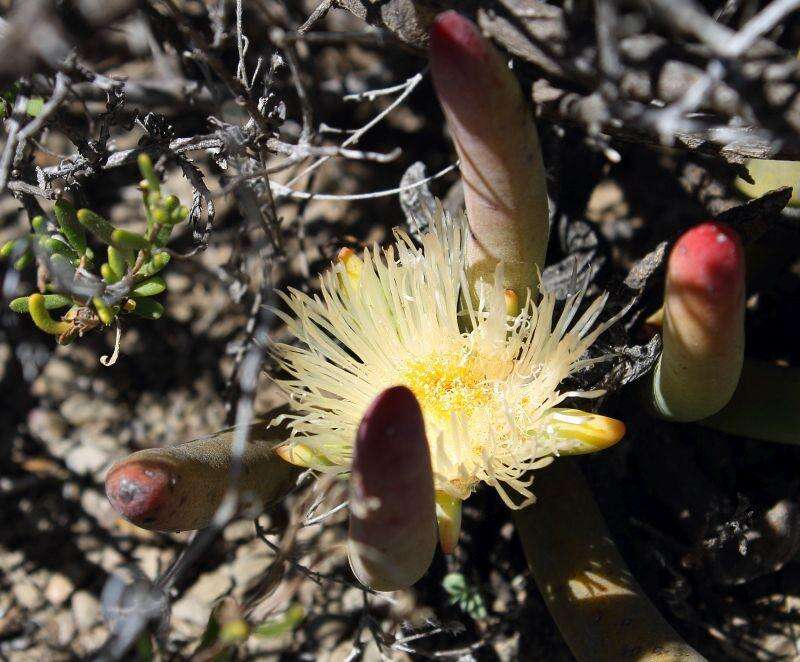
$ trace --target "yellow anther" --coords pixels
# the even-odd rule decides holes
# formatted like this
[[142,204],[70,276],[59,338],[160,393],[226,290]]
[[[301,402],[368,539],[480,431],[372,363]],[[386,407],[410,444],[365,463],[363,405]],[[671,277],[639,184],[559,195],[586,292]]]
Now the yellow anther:
[[357,285],[360,281],[362,265],[362,262],[353,249],[348,247],[344,247],[338,252],[336,260],[339,263],[343,264],[352,284]]
[[504,293],[506,308],[506,312],[508,316],[515,317],[520,314],[520,304],[518,295],[514,290],[506,289]]

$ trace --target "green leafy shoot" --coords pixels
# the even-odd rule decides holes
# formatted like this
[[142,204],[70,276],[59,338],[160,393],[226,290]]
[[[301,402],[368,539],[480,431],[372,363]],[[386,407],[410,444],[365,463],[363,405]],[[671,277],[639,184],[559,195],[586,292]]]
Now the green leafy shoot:
[[441,585],[449,596],[449,604],[458,606],[460,610],[476,620],[486,619],[488,613],[484,601],[477,587],[470,586],[462,573],[449,573],[444,578]]
[[[118,227],[92,209],[76,209],[65,199],[55,202],[52,218],[40,215],[31,219],[31,233],[0,245],[0,258],[11,262],[12,268],[21,271],[38,262],[40,270],[38,281],[45,289],[12,300],[10,306],[15,313],[28,314],[40,330],[56,337],[60,343],[66,344],[92,330],[114,324],[121,315],[130,314],[149,320],[159,319],[164,313],[164,306],[152,298],[166,291],[166,281],[160,273],[170,262],[170,254],[164,250],[176,225],[187,220],[189,211],[176,196],[164,192],[148,154],[142,152],[137,159],[142,178],[140,186],[147,225],[142,234]],[[2,95],[2,104],[13,104],[17,90]],[[98,258],[105,254],[107,262]]]

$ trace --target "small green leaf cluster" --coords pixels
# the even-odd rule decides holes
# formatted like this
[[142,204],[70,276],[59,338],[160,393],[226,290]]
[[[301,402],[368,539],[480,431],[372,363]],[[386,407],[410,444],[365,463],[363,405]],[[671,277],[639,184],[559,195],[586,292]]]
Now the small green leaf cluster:
[[[10,259],[15,270],[22,271],[37,261],[41,268],[43,291],[14,299],[9,305],[14,312],[30,315],[33,322],[43,332],[57,336],[59,343],[66,344],[94,329],[113,324],[121,314],[129,313],[151,320],[160,319],[164,306],[152,298],[166,290],[166,282],[160,273],[170,261],[170,255],[165,249],[175,226],[188,218],[189,211],[176,196],[163,192],[149,156],[143,152],[137,160],[143,179],[140,184],[147,223],[145,232],[140,234],[116,227],[106,219],[90,209],[76,209],[66,200],[58,200],[54,206],[54,219],[39,215],[31,220],[32,233],[0,246],[0,258]],[[53,319],[51,312],[66,309],[59,319]]]
[[460,573],[449,573],[444,578],[442,582],[442,586],[449,596],[449,604],[458,606],[460,610],[476,620],[485,619],[488,614],[484,600],[477,587],[469,585],[464,575]]

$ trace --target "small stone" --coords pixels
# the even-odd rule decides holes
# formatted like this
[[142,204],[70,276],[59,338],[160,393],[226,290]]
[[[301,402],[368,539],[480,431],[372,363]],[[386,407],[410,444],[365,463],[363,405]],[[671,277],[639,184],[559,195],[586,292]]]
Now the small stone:
[[25,559],[23,551],[15,550],[8,551],[3,548],[0,552],[0,570],[4,573],[8,573],[12,570],[20,565]]
[[66,421],[58,413],[41,408],[35,408],[29,412],[28,419],[28,425],[32,435],[48,445],[62,441],[67,436],[68,428]]
[[81,475],[89,475],[101,470],[108,461],[108,457],[107,453],[95,447],[87,445],[79,445],[68,452],[65,461],[69,469],[75,473]]
[[109,634],[108,629],[103,625],[98,625],[89,631],[80,635],[78,639],[78,645],[83,650],[85,658],[90,653],[100,649],[105,642]]
[[200,576],[196,583],[187,591],[187,595],[206,604],[211,604],[215,600],[227,592],[231,587],[231,578],[221,569],[214,572],[206,573]]
[[233,542],[252,538],[254,535],[254,527],[252,521],[243,519],[234,521],[224,528],[223,535],[224,539],[229,542]]
[[67,611],[63,611],[48,619],[45,628],[45,635],[52,644],[58,647],[65,647],[69,645],[75,636],[76,630],[75,624],[71,613]]
[[[211,612],[211,607],[210,603],[205,603],[191,596],[186,596],[172,604],[171,614],[176,626],[183,622],[190,625],[188,632],[194,633],[196,627],[205,627]],[[182,630],[187,631],[187,627]]]
[[24,608],[32,611],[40,607],[44,602],[44,597],[37,587],[30,583],[18,583],[13,586],[12,592],[18,604]]
[[74,589],[72,582],[65,576],[59,573],[57,573],[52,576],[45,589],[45,596],[48,602],[53,605],[59,606],[66,601]]
[[117,410],[112,404],[101,399],[91,397],[84,393],[75,393],[67,398],[60,407],[60,412],[67,421],[76,427],[80,427],[93,422],[117,420],[119,418]]
[[71,609],[76,626],[82,633],[87,631],[100,621],[101,615],[101,607],[99,601],[89,591],[81,590],[73,594],[71,602]]
[[85,489],[81,494],[81,505],[85,512],[99,522],[105,528],[110,529],[118,516],[109,502],[105,495],[96,490],[90,489]]
[[342,608],[345,613],[351,613],[359,611],[363,609],[364,605],[363,591],[356,587],[349,587],[344,592],[342,596]]
[[230,567],[230,573],[232,578],[239,587],[245,586],[252,580],[266,571],[270,564],[272,557],[263,550],[263,544],[256,550],[248,546],[240,546],[236,554],[236,558]]
[[160,560],[161,550],[155,547],[144,546],[137,548],[134,552],[134,557],[138,559],[139,563],[139,567],[142,571],[150,580],[155,581],[162,569],[162,565]]

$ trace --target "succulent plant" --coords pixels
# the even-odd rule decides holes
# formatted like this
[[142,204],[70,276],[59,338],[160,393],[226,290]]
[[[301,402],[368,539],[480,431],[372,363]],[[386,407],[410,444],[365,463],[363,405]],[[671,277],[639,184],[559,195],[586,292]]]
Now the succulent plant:
[[[288,376],[278,381],[290,399],[290,410],[271,416],[267,435],[261,425],[241,461],[251,470],[239,476],[238,492],[257,496],[258,506],[277,500],[290,489],[298,467],[350,476],[351,492],[348,555],[355,577],[374,590],[393,590],[411,585],[426,572],[434,552],[437,528],[442,551],[451,553],[459,538],[462,503],[482,482],[494,487],[512,511],[531,571],[568,645],[578,660],[617,660],[637,649],[641,659],[702,659],[664,620],[635,581],[611,539],[600,512],[578,468],[568,460],[557,459],[531,489],[533,469],[543,469],[559,456],[598,451],[621,440],[625,424],[599,414],[560,406],[566,398],[600,396],[600,390],[565,390],[563,380],[600,359],[588,358],[587,351],[614,320],[598,323],[607,297],[600,295],[580,313],[584,292],[574,292],[557,315],[555,296],[538,288],[538,270],[544,266],[549,227],[543,165],[536,130],[518,85],[500,56],[472,22],[452,11],[434,21],[430,51],[433,80],[458,150],[465,187],[466,216],[452,218],[439,206],[419,246],[401,229],[388,249],[341,250],[315,296],[290,289],[278,313],[296,343],[274,345],[271,351]],[[748,385],[768,383],[767,371],[746,366],[742,380],[744,336],[744,255],[737,233],[723,224],[711,222],[692,228],[676,242],[668,262],[663,311],[663,354],[642,387],[656,414],[675,421],[698,421],[724,428],[738,414],[725,406],[751,397]],[[110,499],[121,514],[146,527],[173,530],[206,525],[223,499],[233,459],[229,437],[219,436],[170,449],[140,452],[112,468],[106,484]],[[475,598],[462,578],[451,576],[446,588],[459,605]],[[208,499],[191,498],[200,484],[207,486]],[[47,310],[47,299],[33,300],[37,314]]]
[[[43,332],[57,337],[59,343],[66,344],[92,330],[113,324],[120,315],[129,313],[150,320],[160,319],[164,310],[162,304],[152,298],[165,290],[166,284],[161,272],[171,260],[165,247],[175,226],[187,219],[189,212],[176,197],[163,192],[149,155],[140,153],[138,163],[143,179],[140,185],[147,224],[144,235],[116,227],[91,209],[75,209],[67,199],[56,200],[53,209],[54,220],[38,215],[31,220],[32,232],[25,237],[9,241],[0,248],[0,258],[12,259],[14,268],[20,271],[37,262],[43,271],[43,291],[14,299],[9,305],[14,312],[30,315],[32,321]],[[50,311],[69,308],[55,320]],[[105,251],[107,258],[102,262],[101,251]]]

